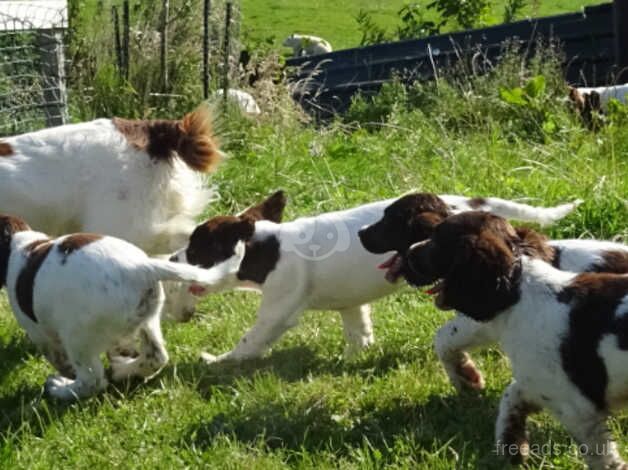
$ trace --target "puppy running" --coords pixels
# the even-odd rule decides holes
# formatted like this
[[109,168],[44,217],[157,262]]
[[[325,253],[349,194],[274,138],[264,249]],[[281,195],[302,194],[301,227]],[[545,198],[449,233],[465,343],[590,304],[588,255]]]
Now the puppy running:
[[[234,350],[216,357],[208,354],[202,355],[208,363],[225,360],[243,360],[260,356],[289,328],[296,325],[303,310],[337,310],[341,314],[347,347],[344,354],[349,357],[374,341],[369,303],[396,290],[398,286],[388,283],[383,274],[374,267],[385,260],[389,255],[374,255],[366,251],[359,241],[358,234],[361,227],[375,222],[398,200],[393,199],[364,205],[351,209],[298,219],[287,223],[280,223],[286,200],[283,192],[277,192],[259,205],[250,208],[237,216],[223,216],[215,217],[198,226],[191,235],[188,245],[170,259],[208,268],[233,256],[234,247],[238,241],[246,241],[246,253],[233,287],[246,287],[261,290],[263,296],[255,324],[242,338]],[[546,223],[559,219],[571,211],[576,204],[569,204],[552,208],[537,208],[495,198],[478,200],[457,196],[431,196],[430,201],[440,204],[444,210],[467,210],[476,206],[511,217]]]
[[118,380],[133,376],[150,377],[158,372],[168,360],[160,328],[160,313],[165,299],[160,281],[171,280],[197,282],[214,288],[234,276],[244,255],[244,247],[239,243],[227,261],[208,271],[193,267],[150,258],[136,246],[117,238],[87,233],[78,233],[50,240],[44,233],[32,231],[24,221],[15,217],[0,215],[0,288],[6,285],[10,304],[18,322],[61,375],[51,376],[46,382],[46,390],[51,396],[64,400],[86,397],[104,389],[107,383],[99,354],[114,349],[120,343],[139,332],[141,345],[138,358],[111,356],[112,378]]
[[431,284],[436,306],[441,309],[456,309],[473,320],[486,323],[511,360],[514,378],[502,397],[496,427],[497,449],[519,462],[530,453],[525,423],[529,414],[547,408],[561,421],[580,445],[590,451],[584,456],[590,466],[596,469],[627,469],[628,465],[621,459],[606,423],[609,413],[628,404],[628,274],[596,273],[577,274],[558,270],[527,246],[512,226],[502,218],[481,211],[453,215],[437,226],[431,239],[414,245],[407,255],[407,262],[420,284]]

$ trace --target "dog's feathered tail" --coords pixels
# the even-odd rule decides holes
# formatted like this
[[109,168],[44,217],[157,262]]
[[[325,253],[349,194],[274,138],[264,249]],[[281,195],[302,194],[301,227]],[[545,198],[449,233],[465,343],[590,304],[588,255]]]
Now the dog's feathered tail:
[[209,107],[202,105],[192,112],[185,115],[181,121],[181,136],[178,142],[177,148],[177,152],[182,160],[191,168],[200,172],[207,172],[212,171],[221,160],[222,155],[218,148],[218,144],[217,140],[213,134],[212,125],[212,118]]
[[204,269],[191,265],[153,258],[149,258],[144,266],[145,271],[149,277],[156,281],[178,281],[193,282],[211,287],[220,285],[229,280],[231,276],[236,274],[245,255],[245,247],[243,242],[238,242],[235,248],[235,254],[227,260],[208,269]]
[[482,204],[475,208],[479,210],[487,211],[508,219],[515,219],[520,221],[535,222],[543,226],[550,225],[565,217],[584,201],[576,199],[574,202],[551,207],[537,207],[526,204],[506,200],[499,198],[489,197],[487,198],[482,198]]

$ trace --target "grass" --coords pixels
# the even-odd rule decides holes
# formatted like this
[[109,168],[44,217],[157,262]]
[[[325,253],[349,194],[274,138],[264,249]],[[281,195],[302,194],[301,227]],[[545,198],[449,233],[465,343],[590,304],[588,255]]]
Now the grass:
[[[341,359],[343,341],[339,316],[332,312],[307,313],[299,326],[288,332],[265,358],[235,366],[206,367],[199,362],[199,351],[218,353],[230,350],[254,319],[259,297],[251,293],[227,293],[206,298],[191,323],[163,326],[172,361],[161,374],[149,382],[114,385],[101,396],[68,406],[43,398],[41,386],[52,369],[35,351],[11,314],[3,293],[0,307],[0,468],[224,468],[228,469],[335,468],[501,469],[505,466],[493,453],[493,426],[501,393],[511,377],[507,359],[495,348],[474,353],[487,379],[487,389],[479,394],[457,394],[449,384],[432,350],[433,332],[450,317],[436,310],[421,292],[406,290],[374,303],[375,345],[349,364]],[[491,76],[452,86],[445,82],[402,90],[391,84],[374,103],[356,102],[349,118],[322,127],[302,124],[291,114],[271,113],[257,121],[225,116],[220,129],[229,158],[212,179],[223,199],[208,208],[207,214],[234,213],[280,187],[290,195],[286,219],[397,195],[411,189],[477,196],[491,195],[549,205],[580,198],[586,202],[573,214],[546,232],[554,238],[595,237],[628,241],[628,117],[619,114],[596,133],[583,128],[567,108],[558,72],[549,64],[532,62],[530,72],[508,63]],[[552,452],[533,456],[530,468],[574,469],[583,467],[566,432],[554,419],[543,413],[531,419],[531,442],[551,446]],[[498,99],[498,88],[523,84],[528,76],[543,72],[548,79],[547,90],[531,109],[508,106]],[[610,422],[624,457],[628,458],[628,414],[620,414]],[[550,116],[556,127],[549,132],[538,119]]]
[[[370,13],[376,23],[389,31],[393,31],[399,23],[397,12],[407,3],[429,4],[432,0],[421,0],[410,2],[406,0],[344,0],[340,2],[332,0],[311,0],[307,2],[297,2],[289,0],[242,0],[243,29],[254,39],[261,40],[270,38],[277,47],[284,38],[293,33],[312,34],[325,38],[331,43],[334,49],[341,49],[358,46],[361,37],[355,18],[361,9]],[[582,7],[605,2],[599,0],[563,0],[549,1],[537,0],[529,2],[527,7],[522,12],[522,17],[535,17],[579,11]],[[496,0],[488,18],[488,24],[495,24],[501,21],[506,0]]]

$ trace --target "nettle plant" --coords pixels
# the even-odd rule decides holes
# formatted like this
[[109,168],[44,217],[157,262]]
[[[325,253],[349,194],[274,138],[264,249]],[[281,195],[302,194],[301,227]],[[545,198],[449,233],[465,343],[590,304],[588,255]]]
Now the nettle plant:
[[553,114],[547,109],[548,95],[546,91],[546,78],[542,75],[536,75],[528,80],[523,87],[519,86],[511,88],[500,87],[499,92],[499,96],[502,102],[513,109],[517,114],[524,114],[522,122],[524,129],[533,132],[537,132],[541,130],[543,134],[547,135],[556,133],[559,128],[558,122]]

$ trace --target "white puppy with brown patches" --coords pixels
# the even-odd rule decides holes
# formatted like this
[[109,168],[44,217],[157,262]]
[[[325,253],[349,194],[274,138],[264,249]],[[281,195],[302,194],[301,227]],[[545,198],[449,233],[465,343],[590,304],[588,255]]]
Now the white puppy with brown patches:
[[[595,469],[628,470],[628,465],[621,457],[606,422],[612,412],[628,405],[628,275],[612,272],[576,273],[558,270],[539,255],[538,246],[532,245],[504,219],[481,211],[450,216],[437,226],[430,239],[414,245],[407,254],[407,265],[414,274],[413,283],[417,285],[435,284],[431,290],[435,295],[435,305],[441,309],[456,309],[470,319],[485,324],[485,330],[494,341],[498,341],[510,360],[514,378],[503,394],[496,425],[497,452],[519,462],[528,456],[530,449],[526,428],[527,416],[546,408],[572,433],[589,465]],[[622,272],[621,264],[626,252],[621,251],[611,256],[611,264]],[[448,332],[458,334],[452,327]]]
[[[372,254],[361,243],[361,228],[375,222],[400,201],[404,207],[424,204],[431,208],[438,205],[444,212],[469,210],[475,207],[528,220],[547,222],[559,219],[571,211],[576,205],[570,204],[553,208],[539,208],[495,198],[472,199],[461,196],[419,194],[362,205],[351,209],[301,218],[290,222],[280,223],[286,200],[282,191],[274,194],[261,204],[250,208],[236,216],[217,216],[198,226],[191,235],[188,245],[171,259],[208,268],[232,256],[234,247],[238,241],[246,241],[246,253],[233,286],[259,289],[263,296],[255,324],[242,338],[234,350],[216,357],[210,354],[203,355],[205,361],[242,360],[259,357],[290,327],[296,325],[304,310],[336,310],[341,314],[347,346],[345,355],[350,356],[374,342],[369,303],[393,292],[400,287],[386,281],[385,274],[375,267],[390,257],[390,253]],[[415,230],[420,230],[424,227],[419,223]]]
[[231,258],[209,270],[150,258],[136,246],[117,238],[87,233],[67,235],[53,240],[43,233],[34,231],[20,218],[0,215],[0,288],[6,284],[10,304],[19,323],[60,374],[48,378],[45,389],[52,397],[68,400],[89,396],[104,389],[107,383],[100,357],[102,353],[115,350],[117,345],[139,334],[141,343],[138,357],[110,356],[113,380],[119,380],[134,376],[148,378],[159,372],[168,359],[160,327],[160,314],[165,299],[161,281],[187,281],[206,285],[209,289],[220,288],[222,282],[228,283],[238,270],[245,249],[240,243]]

